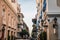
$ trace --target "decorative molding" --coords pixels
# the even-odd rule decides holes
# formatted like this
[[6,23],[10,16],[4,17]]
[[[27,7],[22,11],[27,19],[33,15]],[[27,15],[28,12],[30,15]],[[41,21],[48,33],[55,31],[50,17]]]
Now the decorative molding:
[[13,11],[16,16],[17,16],[17,15],[14,10],[13,10],[9,4],[10,3],[8,3],[4,0],[3,0],[9,8]]

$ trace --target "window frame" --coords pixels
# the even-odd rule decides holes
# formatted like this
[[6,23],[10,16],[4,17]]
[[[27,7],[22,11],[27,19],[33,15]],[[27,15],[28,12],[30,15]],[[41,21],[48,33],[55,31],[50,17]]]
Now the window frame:
[[15,0],[11,0],[12,3],[15,3],[17,1]]

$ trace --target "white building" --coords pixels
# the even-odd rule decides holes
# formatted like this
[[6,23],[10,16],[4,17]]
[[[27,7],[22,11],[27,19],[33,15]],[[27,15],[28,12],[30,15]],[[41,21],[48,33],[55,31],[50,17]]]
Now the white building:
[[50,19],[51,22],[53,18],[56,17],[57,17],[58,25],[58,39],[56,40],[60,40],[60,0],[48,0],[48,12],[47,13]]

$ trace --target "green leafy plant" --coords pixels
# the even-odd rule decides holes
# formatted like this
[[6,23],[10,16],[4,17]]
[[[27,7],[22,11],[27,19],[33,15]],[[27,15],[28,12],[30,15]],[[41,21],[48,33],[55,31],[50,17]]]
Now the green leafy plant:
[[47,36],[46,32],[42,32],[40,35],[40,40],[47,40]]

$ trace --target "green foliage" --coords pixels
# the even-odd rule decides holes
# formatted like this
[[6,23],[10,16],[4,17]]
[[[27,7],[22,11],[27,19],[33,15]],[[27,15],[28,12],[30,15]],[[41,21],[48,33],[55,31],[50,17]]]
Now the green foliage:
[[47,36],[46,32],[42,32],[40,35],[40,40],[47,40]]
[[28,35],[29,37],[29,32],[25,31],[27,30],[22,30],[22,32],[20,32],[20,36],[23,37],[23,35]]

